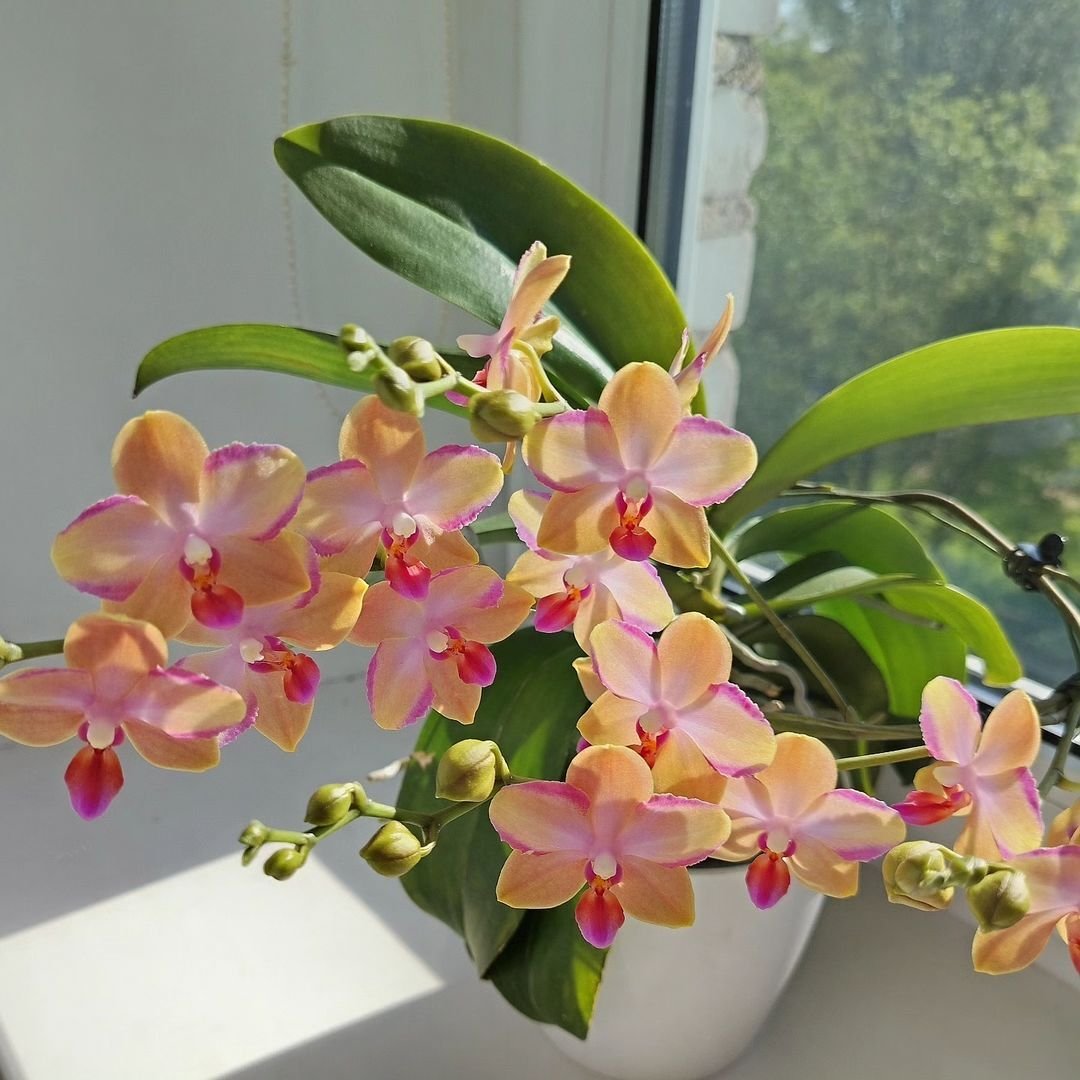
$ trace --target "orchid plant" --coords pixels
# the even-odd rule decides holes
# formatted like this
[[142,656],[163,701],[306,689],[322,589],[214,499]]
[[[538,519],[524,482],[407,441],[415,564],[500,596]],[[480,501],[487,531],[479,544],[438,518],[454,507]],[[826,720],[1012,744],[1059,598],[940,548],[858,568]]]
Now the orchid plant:
[[[1076,677],[1039,703],[1012,689],[985,718],[965,686],[967,653],[981,656],[988,686],[1010,686],[1022,669],[992,613],[947,582],[898,512],[933,513],[995,552],[1020,586],[1044,593],[1080,654],[1079,587],[1053,556],[1018,545],[950,497],[934,492],[853,492],[807,481],[831,462],[879,443],[946,426],[1080,412],[1079,331],[1039,328],[971,335],[889,360],[839,388],[803,416],[760,463],[752,438],[704,414],[703,376],[735,324],[732,297],[690,363],[689,332],[672,290],[638,239],[563,178],[509,145],[447,124],[353,116],[291,132],[278,141],[278,160],[318,209],[363,251],[498,329],[461,336],[453,350],[407,335],[384,346],[354,324],[334,336],[285,327],[217,326],[166,341],[143,360],[136,391],[177,372],[228,366],[286,372],[363,391],[340,431],[340,459],[309,470],[284,446],[233,444],[211,452],[193,425],[171,412],[149,411],[120,430],[111,459],[118,492],[86,508],[53,542],[53,561],[62,579],[99,603],[55,642],[0,642],[0,667],[63,652],[65,666],[21,667],[0,678],[0,734],[31,747],[81,740],[65,776],[74,811],[88,820],[105,813],[122,788],[121,743],[158,767],[200,771],[243,749],[249,727],[290,752],[310,723],[321,679],[315,654],[336,647],[368,649],[367,705],[381,729],[423,724],[413,756],[378,774],[405,773],[397,805],[373,800],[358,781],[329,781],[310,798],[303,832],[250,823],[241,834],[246,864],[267,849],[266,874],[291,878],[323,840],[362,818],[382,822],[360,854],[377,873],[400,878],[414,901],[462,933],[479,970],[521,1011],[584,1036],[607,950],[627,917],[678,928],[694,922],[693,866],[712,860],[742,865],[750,903],[768,909],[795,886],[842,898],[857,892],[860,864],[882,857],[889,899],[924,910],[945,908],[962,888],[979,920],[972,953],[977,970],[1004,973],[1030,964],[1058,927],[1080,973],[1080,802],[1043,831],[1039,793],[1080,790],[1065,768],[1080,716]],[[459,415],[479,443],[427,448],[420,418],[430,406]],[[892,807],[874,795],[882,767],[922,761],[911,794]],[[953,846],[905,838],[906,825],[929,826],[956,815],[967,823]],[[1057,753],[1040,783],[1032,773],[1044,726],[1062,724]],[[506,578],[479,560],[478,546],[521,544]],[[196,650],[168,665],[168,638]],[[768,552],[778,569],[763,572],[746,561]],[[471,160],[469,175],[430,164]],[[511,482],[507,514],[492,508]],[[532,190],[532,210],[511,193]]]

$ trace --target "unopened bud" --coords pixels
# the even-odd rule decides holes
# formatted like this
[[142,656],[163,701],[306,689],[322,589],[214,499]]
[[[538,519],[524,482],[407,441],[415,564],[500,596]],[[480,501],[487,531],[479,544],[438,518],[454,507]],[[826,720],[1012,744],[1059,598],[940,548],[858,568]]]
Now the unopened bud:
[[424,412],[424,399],[419,387],[403,370],[397,367],[389,367],[382,370],[373,378],[375,392],[382,402],[391,409],[416,417],[422,416]]
[[246,847],[242,855],[242,865],[247,866],[253,861],[262,846],[269,838],[269,831],[264,824],[254,819],[245,828],[239,837],[239,842]]
[[1030,910],[1030,896],[1025,874],[1008,866],[993,870],[977,883],[968,888],[967,895],[969,905],[979,923],[979,929],[984,932],[1006,929],[1014,925]]
[[477,439],[485,442],[502,441],[522,438],[532,429],[541,417],[534,402],[516,391],[507,389],[478,393],[469,400],[468,408],[471,428]]
[[7,641],[0,636],[0,668],[10,663],[15,663],[23,658],[23,649],[18,645]]
[[289,879],[303,866],[306,860],[306,853],[293,848],[283,848],[273,853],[266,861],[263,868],[265,874],[280,881]]
[[347,324],[342,327],[339,336],[339,341],[343,349],[348,353],[358,351],[363,353],[371,351],[374,343],[370,335],[362,328],[355,324]]
[[356,783],[330,783],[322,786],[313,793],[308,802],[305,814],[305,821],[315,826],[329,826],[339,822],[364,799],[364,792]]
[[950,869],[947,857],[952,853],[941,845],[923,841],[909,841],[891,849],[884,857],[882,871],[888,901],[922,910],[941,910],[949,906],[955,893],[955,888],[948,884]]
[[410,871],[432,848],[433,844],[423,845],[406,825],[397,821],[391,821],[383,825],[360,851],[361,856],[378,874],[389,877],[400,877]]
[[509,771],[498,745],[491,741],[470,739],[458,742],[446,750],[439,762],[436,776],[435,793],[438,798],[450,801],[479,803],[489,798],[509,777]]
[[440,378],[445,372],[440,362],[441,358],[430,342],[422,338],[413,336],[395,338],[386,349],[391,360],[400,367],[416,382],[430,382]]

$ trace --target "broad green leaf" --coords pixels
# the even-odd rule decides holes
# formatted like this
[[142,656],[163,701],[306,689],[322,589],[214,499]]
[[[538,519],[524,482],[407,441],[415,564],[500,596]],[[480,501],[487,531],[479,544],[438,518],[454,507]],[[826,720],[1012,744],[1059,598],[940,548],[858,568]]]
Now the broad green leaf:
[[[149,386],[169,376],[185,372],[212,370],[259,370],[289,375],[364,392],[373,390],[369,373],[356,373],[349,368],[335,336],[303,329],[265,324],[231,324],[203,328],[181,334],[157,345],[144,358],[137,373],[134,391],[136,396]],[[445,358],[468,375],[476,371],[476,362],[455,351],[443,351]],[[466,411],[441,397],[428,401],[430,406],[464,416]]]
[[798,480],[816,475],[826,465],[883,443],[943,429],[1080,412],[1080,329],[1053,327],[999,329],[957,337],[919,348],[866,370],[826,395],[806,412],[766,454],[754,476],[740,492],[713,512],[716,526],[727,528]]
[[501,140],[456,125],[426,120],[359,114],[293,129],[277,140],[274,152],[283,170],[336,229],[379,263],[495,327],[501,322],[517,260],[534,241],[543,241],[551,254],[571,254],[574,265],[549,308],[565,322],[545,363],[559,387],[580,404],[595,400],[614,368],[638,359],[667,363],[676,350],[686,321],[670,283],[641,241],[603,206],[539,160]]
[[502,543],[519,543],[519,537],[513,521],[508,513],[494,513],[486,515],[474,523],[470,528],[477,542],[486,545]]
[[[475,723],[467,728],[432,712],[418,739],[417,748],[439,756],[450,744],[465,738],[491,739],[499,743],[514,774],[544,779],[562,778],[579,738],[575,725],[587,706],[571,663],[581,652],[570,635],[543,635],[526,628],[493,648],[499,673],[493,685],[485,690]],[[479,973],[483,975],[520,925],[524,913],[498,903],[494,887],[507,853],[489,822],[485,810],[479,809],[450,824],[442,833],[434,851],[401,880],[408,894],[418,905],[463,935]],[[410,770],[401,788],[400,805],[429,811],[444,804],[433,798],[433,773]]]
[[927,554],[920,540],[905,524],[888,512],[873,506],[844,501],[822,501],[774,511],[755,522],[739,535],[734,546],[737,557],[741,559],[771,551],[808,556],[820,552],[837,552],[846,563],[884,574],[904,573],[932,581],[944,581],[942,574]]
[[[890,586],[901,587],[919,580],[906,575],[879,575],[861,567],[845,566],[829,570],[808,579],[772,597],[769,601],[769,606],[779,612],[794,610],[812,605],[826,600],[858,595],[880,593]],[[747,615],[752,617],[759,614],[756,604],[746,604]]]

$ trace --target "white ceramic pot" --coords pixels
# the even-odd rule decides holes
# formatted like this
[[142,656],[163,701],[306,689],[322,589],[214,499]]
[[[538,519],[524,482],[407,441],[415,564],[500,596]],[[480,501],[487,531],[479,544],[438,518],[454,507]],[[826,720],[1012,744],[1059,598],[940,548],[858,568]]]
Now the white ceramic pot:
[[772,1009],[802,955],[821,910],[824,898],[793,881],[787,896],[773,909],[761,912],[750,903],[745,886],[745,866],[711,867],[693,871],[696,900],[696,921],[692,928],[675,930],[648,925],[628,918],[611,948],[598,994],[588,1039],[582,1041],[554,1026],[544,1030],[565,1055],[601,1075],[624,1080],[698,1080],[715,1075],[744,1052]]

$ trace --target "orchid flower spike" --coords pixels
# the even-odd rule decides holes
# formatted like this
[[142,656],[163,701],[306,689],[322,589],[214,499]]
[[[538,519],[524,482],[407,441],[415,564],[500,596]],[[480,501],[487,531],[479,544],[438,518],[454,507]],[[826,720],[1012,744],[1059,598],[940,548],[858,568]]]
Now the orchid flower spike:
[[560,555],[537,546],[536,534],[550,495],[531,491],[517,491],[510,497],[509,510],[519,536],[529,549],[518,558],[507,577],[508,582],[520,586],[537,599],[535,628],[542,633],[552,633],[571,627],[580,646],[587,650],[590,634],[598,624],[608,619],[620,619],[647,632],[659,631],[675,617],[672,603],[652,563],[626,561],[609,548],[590,555]]
[[715,854],[718,858],[738,861],[754,857],[747,871],[747,886],[752,903],[763,909],[774,906],[787,893],[792,873],[807,887],[833,897],[850,897],[858,891],[858,863],[877,858],[904,838],[904,823],[894,809],[859,791],[836,788],[838,774],[835,759],[825,744],[810,736],[786,732],[777,735],[774,761],[757,775],[731,779],[721,803],[732,819],[732,834]]
[[727,777],[748,775],[764,769],[773,759],[777,744],[771,727],[758,707],[728,679],[733,658],[726,635],[703,614],[690,612],[675,617],[656,641],[639,628],[616,620],[601,623],[593,632],[589,645],[597,676],[605,691],[579,720],[578,729],[589,744],[615,744],[634,748],[652,769],[655,790],[720,802]]
[[172,412],[152,411],[127,423],[116,438],[111,456],[118,494],[92,505],[56,537],[51,555],[61,577],[82,591],[106,600],[108,610],[153,622],[167,638],[175,636],[192,617],[205,625],[223,627],[238,624],[246,603],[262,604],[297,597],[311,587],[304,563],[280,534],[295,514],[304,485],[304,468],[298,457],[283,446],[231,444],[211,453],[196,428]]
[[692,402],[697,393],[704,371],[724,346],[731,329],[734,317],[734,296],[728,293],[723,314],[690,365],[684,368],[683,363],[689,346],[689,333],[684,331],[682,343],[671,364],[670,371],[679,389],[685,411],[689,413]]
[[610,548],[624,558],[640,562],[652,557],[660,562],[679,567],[706,566],[709,561],[709,539],[704,507],[726,500],[747,482],[756,465],[756,451],[749,437],[705,416],[684,416],[680,390],[672,376],[654,363],[632,363],[620,369],[606,386],[596,407],[562,413],[539,422],[522,441],[526,463],[541,481],[554,490],[537,533],[537,546],[557,553],[587,555]]
[[938,761],[917,771],[914,790],[896,808],[907,823],[922,825],[936,823],[954,815],[968,815],[968,821],[953,847],[959,853],[995,861],[1040,846],[1043,826],[1036,784],[1030,768],[1039,750],[1041,733],[1038,716],[1029,696],[1017,690],[1006,695],[982,725],[977,703],[958,681],[942,676],[931,681],[924,689],[920,719],[925,745]]
[[506,583],[488,566],[468,566],[448,569],[432,576],[427,596],[420,601],[401,594],[384,581],[373,586],[366,595],[361,614],[349,639],[357,644],[377,647],[367,673],[367,697],[375,722],[384,729],[395,730],[419,721],[431,708],[466,725],[473,722],[483,688],[492,684],[497,666],[488,645],[503,640],[521,625],[530,610],[532,599],[521,589]]
[[514,908],[543,909],[559,906],[585,890],[576,907],[576,920],[584,938],[597,948],[608,948],[628,914],[643,921],[670,927],[690,926],[694,920],[694,896],[687,867],[701,861],[726,838],[730,826],[726,814],[714,804],[654,792],[649,767],[630,749],[612,746],[595,746],[582,750],[569,765],[565,782],[535,781],[504,787],[491,799],[489,816],[501,839],[513,848],[496,884],[498,900]]
[[64,775],[74,810],[86,820],[102,815],[124,783],[122,766],[114,748],[127,738],[138,753],[154,766],[200,772],[219,763],[219,738],[244,722],[246,706],[239,694],[199,674],[166,668],[167,648],[161,632],[151,624],[114,615],[91,614],[74,621],[63,643],[67,668],[23,670],[0,678],[0,733],[25,746],[54,746],[77,735],[86,745],[75,754]]
[[369,572],[381,542],[386,547],[386,579],[396,591],[410,598],[423,599],[434,571],[477,562],[476,553],[458,531],[477,518],[500,491],[504,478],[498,458],[477,446],[445,446],[427,454],[423,429],[418,419],[390,409],[374,397],[366,397],[346,416],[339,438],[341,462],[311,471],[295,525],[322,556],[347,556],[353,575],[363,577]]

